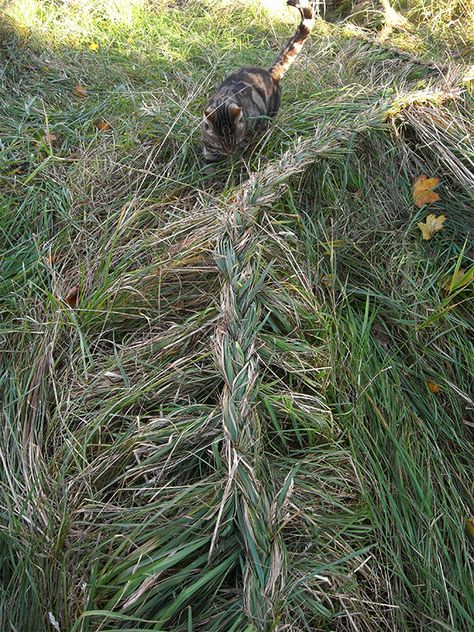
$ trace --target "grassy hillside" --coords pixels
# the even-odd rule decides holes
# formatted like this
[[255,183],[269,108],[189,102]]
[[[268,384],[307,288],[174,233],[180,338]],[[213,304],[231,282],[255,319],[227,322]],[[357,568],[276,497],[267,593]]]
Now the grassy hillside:
[[[208,173],[201,168],[199,125],[202,106],[229,70],[251,64],[269,66],[298,20],[282,1],[233,0],[9,0],[0,5],[0,393],[0,629],[13,632],[147,630],[180,632],[435,631],[463,632],[474,629],[472,495],[473,369],[472,310],[474,200],[471,60],[473,33],[468,0],[402,0],[395,2],[333,2],[317,21],[314,33],[284,81],[281,113],[253,150]],[[413,180],[423,174],[439,178],[438,201],[417,208],[412,197]],[[417,225],[431,213],[447,216],[441,231],[424,241]]]

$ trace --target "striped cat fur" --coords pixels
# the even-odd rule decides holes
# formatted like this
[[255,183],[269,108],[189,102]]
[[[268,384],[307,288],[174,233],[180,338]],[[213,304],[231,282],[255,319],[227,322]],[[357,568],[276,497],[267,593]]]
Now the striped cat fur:
[[310,0],[287,0],[287,4],[298,9],[301,15],[301,21],[295,33],[288,41],[277,57],[273,65],[268,70],[257,67],[245,67],[233,73],[223,81],[210,101],[206,105],[201,126],[203,138],[203,154],[206,163],[216,162],[225,156],[231,155],[255,132],[261,131],[269,117],[274,117],[279,109],[281,92],[280,81],[297,56],[310,33],[314,24],[314,11]]

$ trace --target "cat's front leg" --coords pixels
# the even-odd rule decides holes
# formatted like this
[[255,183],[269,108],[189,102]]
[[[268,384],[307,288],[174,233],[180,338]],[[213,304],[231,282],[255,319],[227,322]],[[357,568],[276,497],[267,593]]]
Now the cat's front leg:
[[210,165],[221,160],[222,160],[223,156],[205,145],[203,147],[203,152],[204,162],[208,165]]

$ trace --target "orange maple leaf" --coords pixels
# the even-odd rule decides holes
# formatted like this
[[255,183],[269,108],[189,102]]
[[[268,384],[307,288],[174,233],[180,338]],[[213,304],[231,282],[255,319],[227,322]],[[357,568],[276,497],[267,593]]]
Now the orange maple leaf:
[[427,204],[434,203],[440,199],[439,195],[433,190],[439,183],[439,179],[435,177],[428,178],[426,175],[422,175],[415,179],[412,192],[414,203],[419,208]]
[[107,120],[103,119],[96,123],[96,127],[101,131],[105,131],[109,129],[111,126],[111,125]]

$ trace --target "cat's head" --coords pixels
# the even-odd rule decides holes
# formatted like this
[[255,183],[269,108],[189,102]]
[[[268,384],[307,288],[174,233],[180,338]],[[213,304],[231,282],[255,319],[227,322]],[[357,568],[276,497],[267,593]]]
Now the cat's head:
[[212,103],[207,106],[204,112],[204,117],[201,127],[203,136],[204,144],[215,152],[221,155],[230,155],[234,153],[239,145],[243,140],[245,136],[245,122],[242,109],[237,103],[226,101],[219,103]]

